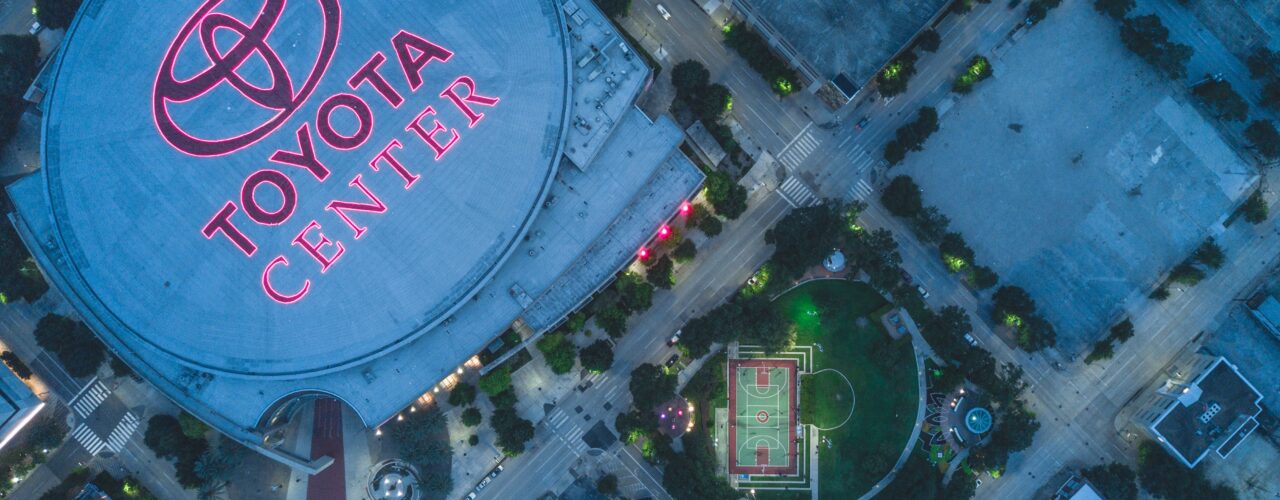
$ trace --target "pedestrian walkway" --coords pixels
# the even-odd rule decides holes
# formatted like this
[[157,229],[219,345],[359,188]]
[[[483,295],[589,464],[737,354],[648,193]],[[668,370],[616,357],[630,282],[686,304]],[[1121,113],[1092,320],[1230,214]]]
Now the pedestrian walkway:
[[70,405],[76,414],[82,419],[88,418],[110,395],[111,391],[99,380],[96,377],[72,399]]
[[87,424],[82,422],[73,430],[73,437],[92,455],[96,455],[101,451],[108,446],[107,442],[100,438]]
[[141,420],[130,412],[126,412],[119,423],[116,426],[108,437],[107,442],[111,450],[117,453],[123,451],[132,433],[139,427]]
[[574,416],[559,407],[551,412],[547,420],[547,427],[560,439],[576,454],[580,456],[588,449],[588,445],[583,441],[582,437],[587,431],[576,422]]
[[863,179],[859,179],[848,191],[845,196],[846,199],[861,201],[865,201],[870,197],[873,192],[873,188]]
[[811,122],[805,129],[792,140],[777,156],[780,162],[783,164],[787,171],[792,171],[799,167],[820,144],[820,142],[813,134]]
[[793,207],[798,208],[811,206],[818,203],[820,199],[805,183],[795,176],[791,176],[779,187],[778,191],[785,201]]

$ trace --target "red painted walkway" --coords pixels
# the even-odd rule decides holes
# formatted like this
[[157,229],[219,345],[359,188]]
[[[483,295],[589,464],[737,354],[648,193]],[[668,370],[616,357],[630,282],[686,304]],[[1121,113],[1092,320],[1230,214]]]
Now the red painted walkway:
[[325,398],[316,400],[315,407],[311,453],[312,460],[327,455],[334,458],[334,463],[318,474],[310,477],[307,492],[307,500],[345,500],[345,469],[343,455],[342,404],[335,399]]

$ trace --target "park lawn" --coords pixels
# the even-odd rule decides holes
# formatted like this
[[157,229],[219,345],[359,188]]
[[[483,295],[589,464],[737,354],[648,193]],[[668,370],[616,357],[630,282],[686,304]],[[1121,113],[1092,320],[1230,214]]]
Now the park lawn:
[[[858,498],[888,473],[911,438],[919,401],[916,363],[908,337],[894,343],[883,331],[877,318],[868,316],[887,304],[881,296],[865,284],[838,280],[822,280],[803,285],[778,298],[774,305],[795,325],[797,346],[814,345],[814,372],[831,367],[847,377],[856,395],[855,410],[849,421],[840,428],[819,433],[819,485],[821,498]],[[824,427],[836,425],[848,415],[848,397],[837,400],[833,395],[849,393],[844,381],[830,372],[802,377],[801,423],[818,423]],[[832,449],[820,440],[824,436],[832,441]],[[858,319],[864,317],[864,326],[858,326]]]

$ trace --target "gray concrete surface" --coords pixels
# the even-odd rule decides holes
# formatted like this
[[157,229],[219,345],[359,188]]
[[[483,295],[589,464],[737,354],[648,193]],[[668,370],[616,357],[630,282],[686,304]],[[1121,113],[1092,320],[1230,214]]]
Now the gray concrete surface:
[[[910,174],[924,190],[925,203],[935,205],[952,219],[952,229],[963,233],[982,263],[993,267],[1006,283],[1025,287],[1060,333],[1057,341],[1063,353],[1078,354],[1100,335],[1126,304],[1142,300],[1165,271],[1189,255],[1208,236],[1221,231],[1220,222],[1250,190],[1256,175],[1191,106],[1163,91],[1163,80],[1120,45],[1114,23],[1086,6],[1069,4],[1053,12],[1055,21],[1038,26],[1019,41],[1017,47],[995,62],[996,76],[956,102],[942,120],[941,130],[891,174]],[[1072,61],[1060,65],[1043,61]]]

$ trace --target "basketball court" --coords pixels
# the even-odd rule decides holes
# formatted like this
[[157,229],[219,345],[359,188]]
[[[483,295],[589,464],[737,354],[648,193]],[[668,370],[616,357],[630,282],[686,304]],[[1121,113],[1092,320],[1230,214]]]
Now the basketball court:
[[730,421],[729,436],[729,451],[731,455],[730,474],[796,474],[796,440],[793,430],[795,426],[795,391],[797,364],[793,359],[731,359],[728,364]]

